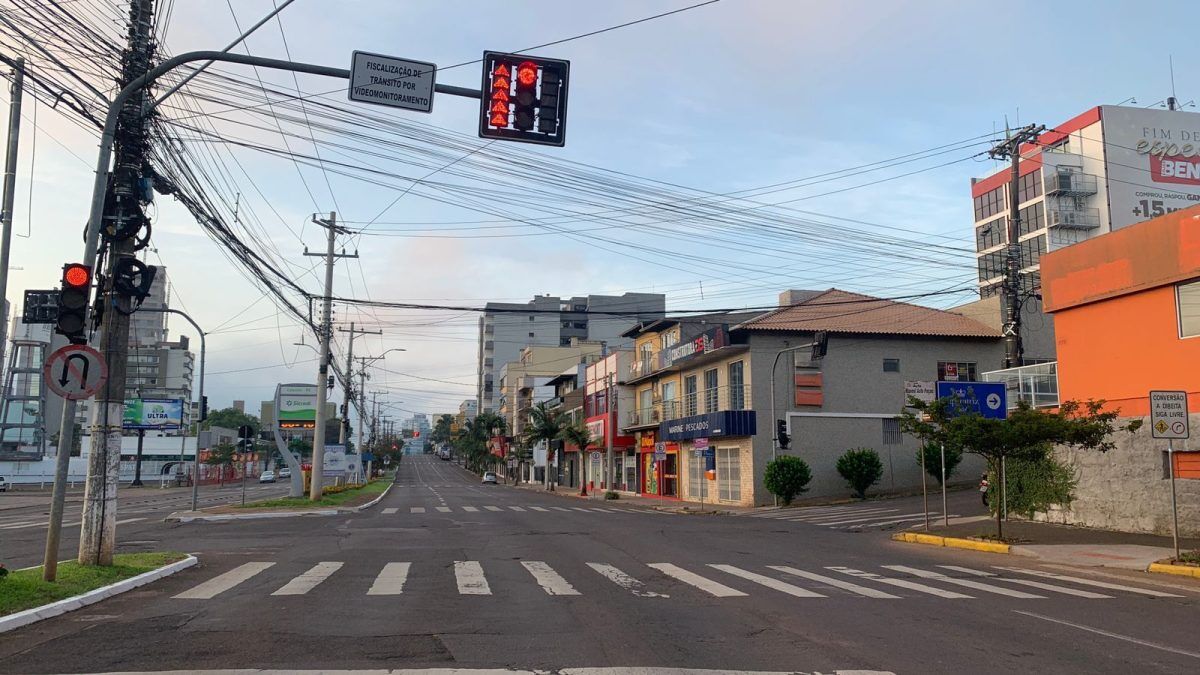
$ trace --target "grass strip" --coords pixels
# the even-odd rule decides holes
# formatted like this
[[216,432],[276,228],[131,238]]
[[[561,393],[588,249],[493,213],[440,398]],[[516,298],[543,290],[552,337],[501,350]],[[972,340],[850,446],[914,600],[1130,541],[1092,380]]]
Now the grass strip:
[[314,502],[305,497],[294,498],[290,497],[270,499],[246,503],[243,507],[235,504],[235,508],[258,509],[290,509],[337,506],[345,505],[349,501],[365,496],[374,496],[383,492],[390,485],[390,480],[379,479],[362,486],[348,489],[331,494],[325,493],[320,501]]
[[0,617],[55,602],[130,578],[185,558],[186,554],[175,552],[116,554],[113,566],[82,566],[74,561],[61,562],[58,566],[56,582],[46,582],[42,580],[42,566],[14,571],[0,579]]

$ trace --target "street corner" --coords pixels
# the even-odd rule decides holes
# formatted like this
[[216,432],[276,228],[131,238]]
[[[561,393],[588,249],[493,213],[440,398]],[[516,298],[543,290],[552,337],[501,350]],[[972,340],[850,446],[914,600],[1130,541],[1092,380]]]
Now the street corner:
[[1150,573],[1163,574],[1186,577],[1200,580],[1200,566],[1175,563],[1168,559],[1152,563],[1147,567],[1146,571]]
[[891,540],[900,542],[933,546],[1002,554],[1010,554],[1014,553],[1012,545],[1004,543],[957,537],[951,537],[911,532],[902,532],[891,535]]

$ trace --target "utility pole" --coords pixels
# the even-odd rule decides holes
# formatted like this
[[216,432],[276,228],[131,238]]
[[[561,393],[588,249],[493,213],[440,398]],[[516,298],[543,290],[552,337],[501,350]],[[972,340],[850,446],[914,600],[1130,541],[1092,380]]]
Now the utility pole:
[[325,257],[326,269],[321,323],[318,328],[319,334],[319,365],[317,381],[317,410],[314,433],[311,478],[309,497],[313,502],[321,499],[323,488],[323,469],[325,438],[325,408],[327,399],[330,355],[332,286],[334,262],[339,258],[357,258],[358,254],[335,253],[336,235],[347,231],[336,224],[336,213],[331,212],[328,219],[320,219],[313,215],[313,221],[327,229],[327,251],[323,254],[314,254],[305,249],[304,256]]
[[1004,368],[1012,368],[1022,365],[1023,344],[1021,340],[1020,281],[1019,277],[1020,261],[1020,246],[1018,241],[1020,234],[1020,145],[1034,142],[1046,126],[1030,124],[1017,130],[988,152],[993,159],[1011,159],[1011,178],[1009,188],[1009,198],[1010,214],[1008,218],[1005,275],[1003,285],[1004,313],[1003,331],[1005,348]]
[[[3,203],[0,209],[0,226],[2,230],[0,237],[0,314],[4,314],[0,319],[0,368],[3,368],[9,315],[3,312],[3,304],[6,299],[11,247],[11,237],[20,126],[23,88],[24,58],[17,58],[13,64],[13,79],[11,90],[8,131],[8,139],[3,186]],[[0,392],[1,397],[8,392]]]
[[[82,565],[111,565],[115,546],[117,499],[130,318],[132,298],[116,291],[114,282],[119,263],[133,257],[138,224],[130,227],[130,220],[144,219],[139,183],[145,172],[148,146],[144,110],[148,91],[143,87],[127,98],[120,110],[116,128],[113,170],[105,203],[102,229],[110,234],[105,287],[99,290],[104,297],[100,349],[107,362],[109,374],[97,397],[92,424],[91,445],[84,495],[78,562]],[[128,44],[122,56],[121,89],[148,72],[153,56],[152,27],[153,0],[132,0],[129,11]]]
[[[349,330],[343,329],[337,330],[350,335],[346,362],[346,373],[344,383],[344,398],[342,408],[342,422],[339,440],[344,445],[348,437],[350,424],[349,419],[350,406],[353,399],[353,348],[356,335],[365,335],[369,334],[382,335],[382,330],[371,331],[355,328],[355,323],[351,322]],[[356,454],[361,452],[356,445]]]

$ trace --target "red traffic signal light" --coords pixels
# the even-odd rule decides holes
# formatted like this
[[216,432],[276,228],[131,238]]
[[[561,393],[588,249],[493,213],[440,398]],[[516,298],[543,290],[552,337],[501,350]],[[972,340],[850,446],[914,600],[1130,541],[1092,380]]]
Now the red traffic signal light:
[[90,267],[82,264],[74,263],[63,265],[62,281],[65,288],[80,288],[90,286],[92,276]]
[[482,91],[487,94],[480,102],[479,137],[510,140],[560,146],[564,145],[567,84],[569,69],[569,61],[487,51],[484,53]]

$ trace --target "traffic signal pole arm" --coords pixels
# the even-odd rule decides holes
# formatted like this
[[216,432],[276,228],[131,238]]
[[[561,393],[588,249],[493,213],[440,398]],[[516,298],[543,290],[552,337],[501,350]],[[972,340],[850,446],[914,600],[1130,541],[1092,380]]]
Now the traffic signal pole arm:
[[[773,426],[772,439],[772,461],[776,458],[779,445],[777,418],[776,391],[776,374],[780,358],[783,354],[808,349],[812,350],[824,345],[824,338],[820,335],[812,342],[785,348],[776,353],[771,372],[770,380],[771,402],[771,422]],[[813,355],[819,358],[823,353],[819,356]]]

